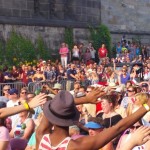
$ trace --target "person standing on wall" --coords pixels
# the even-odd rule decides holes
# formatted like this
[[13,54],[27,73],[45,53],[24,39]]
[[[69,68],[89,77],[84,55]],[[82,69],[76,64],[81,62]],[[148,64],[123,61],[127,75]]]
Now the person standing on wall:
[[67,63],[68,53],[69,51],[67,47],[66,48],[66,43],[62,43],[61,46],[60,50],[59,48],[59,53],[61,58],[61,62],[62,66],[66,68],[67,67]]
[[104,62],[108,54],[108,50],[106,49],[105,44],[101,44],[103,45],[99,48],[98,53],[99,57],[99,61],[100,59],[99,63],[103,62],[103,60]]

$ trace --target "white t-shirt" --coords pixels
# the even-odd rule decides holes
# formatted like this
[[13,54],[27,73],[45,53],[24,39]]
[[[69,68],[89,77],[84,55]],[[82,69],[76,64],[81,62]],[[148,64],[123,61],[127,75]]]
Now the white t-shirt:
[[[16,124],[19,118],[19,115],[18,114],[8,117],[11,119],[12,123],[12,127],[13,129]],[[18,100],[15,102],[14,102],[11,100],[10,99],[7,103],[7,107],[12,107],[20,105],[18,104],[19,100]]]
[[96,50],[90,50],[91,56],[91,58],[95,58],[95,56]]

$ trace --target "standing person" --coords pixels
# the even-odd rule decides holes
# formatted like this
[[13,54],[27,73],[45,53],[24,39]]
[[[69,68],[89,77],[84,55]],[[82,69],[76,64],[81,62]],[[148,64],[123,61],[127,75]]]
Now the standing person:
[[91,47],[90,51],[91,55],[91,59],[95,62],[96,50],[95,51],[94,47]]
[[78,64],[79,62],[79,50],[77,46],[75,45],[72,50],[73,58],[73,62],[74,64]]
[[120,57],[121,52],[122,48],[121,44],[122,43],[118,42],[116,48],[116,56],[119,57]]
[[67,70],[67,80],[68,78],[66,85],[66,90],[69,91],[73,89],[73,85],[75,80],[76,80],[76,76],[75,76],[77,73],[75,69],[75,65],[73,64],[72,63],[70,69]]
[[104,61],[105,61],[106,58],[108,54],[108,52],[105,46],[105,44],[102,44],[101,49],[100,47],[98,51],[100,63]]
[[90,50],[91,49],[87,48],[85,53],[84,54],[84,63],[87,64],[87,62],[91,59],[91,55]]
[[80,57],[80,61],[83,62],[84,60],[84,58],[85,48],[83,43],[80,43],[78,47],[79,47]]
[[62,66],[66,68],[67,67],[67,63],[68,53],[69,51],[67,47],[66,48],[66,43],[62,43],[61,46],[60,50],[59,48],[59,53],[61,58],[61,62]]

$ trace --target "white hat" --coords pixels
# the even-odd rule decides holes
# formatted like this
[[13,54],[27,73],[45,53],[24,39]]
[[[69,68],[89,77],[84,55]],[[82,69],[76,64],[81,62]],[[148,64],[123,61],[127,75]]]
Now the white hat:
[[53,89],[57,89],[61,90],[62,88],[61,84],[57,83],[55,84],[54,85]]

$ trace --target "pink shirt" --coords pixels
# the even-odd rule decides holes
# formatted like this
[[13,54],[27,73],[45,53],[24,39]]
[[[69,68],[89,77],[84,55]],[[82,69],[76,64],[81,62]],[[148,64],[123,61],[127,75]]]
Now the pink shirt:
[[[0,126],[0,141],[10,141],[9,132],[7,128],[3,126]],[[11,150],[10,143],[8,143],[8,146],[6,150]]]
[[67,55],[69,51],[67,47],[62,47],[64,48],[60,48],[59,53],[61,56],[62,57],[67,57]]
[[71,139],[70,137],[67,137],[61,142],[56,146],[55,147],[51,145],[51,143],[50,139],[49,134],[45,134],[47,135],[44,135],[41,141],[39,146],[39,150],[67,150],[68,145]]

